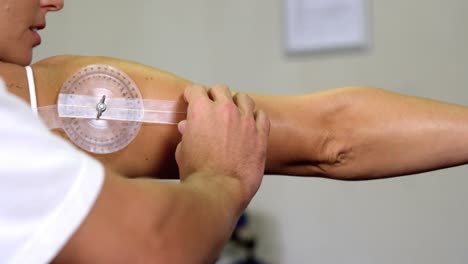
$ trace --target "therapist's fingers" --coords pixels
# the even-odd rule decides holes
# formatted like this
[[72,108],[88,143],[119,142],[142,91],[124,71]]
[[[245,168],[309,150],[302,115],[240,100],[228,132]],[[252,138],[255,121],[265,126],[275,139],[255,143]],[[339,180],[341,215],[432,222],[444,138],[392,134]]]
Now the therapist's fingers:
[[254,115],[256,123],[257,129],[261,134],[266,136],[266,141],[270,132],[271,123],[267,113],[260,109],[256,111],[255,110]]
[[209,89],[208,93],[211,99],[216,102],[224,102],[228,101],[232,102],[232,97],[230,89],[226,86],[224,85],[216,85]]
[[207,93],[207,89],[204,87],[200,85],[193,85],[188,87],[187,87],[184,92],[184,98],[186,102],[190,104],[191,103],[197,100],[200,100],[209,99],[209,97]]
[[178,131],[179,131],[181,135],[184,135],[185,130],[186,126],[187,120],[182,120],[184,121],[179,122],[177,126],[178,127]]
[[244,93],[238,93],[234,95],[233,100],[234,102],[238,107],[242,115],[251,116],[252,116],[255,109],[255,103],[251,97]]

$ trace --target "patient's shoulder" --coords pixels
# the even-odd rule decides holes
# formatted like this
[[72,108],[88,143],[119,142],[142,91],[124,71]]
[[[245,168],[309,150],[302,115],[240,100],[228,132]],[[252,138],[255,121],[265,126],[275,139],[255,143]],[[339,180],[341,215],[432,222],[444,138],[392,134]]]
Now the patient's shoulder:
[[21,66],[14,64],[4,62],[0,62],[0,76],[3,78],[8,78],[13,74],[18,74],[19,71],[24,71],[24,68]]
[[8,91],[16,95],[25,100],[29,98],[29,94],[28,85],[27,81],[26,74],[24,67],[19,65],[8,63],[0,62],[0,77],[4,82]]

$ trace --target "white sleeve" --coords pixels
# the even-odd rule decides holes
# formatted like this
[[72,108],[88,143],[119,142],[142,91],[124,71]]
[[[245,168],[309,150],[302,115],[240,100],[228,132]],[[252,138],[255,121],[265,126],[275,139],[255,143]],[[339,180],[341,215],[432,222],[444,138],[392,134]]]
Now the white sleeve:
[[0,263],[48,263],[56,256],[84,220],[92,207],[102,187],[104,176],[104,172],[100,163],[78,150],[72,145],[49,132],[47,128],[37,119],[26,104],[6,91],[3,81],[0,80]]

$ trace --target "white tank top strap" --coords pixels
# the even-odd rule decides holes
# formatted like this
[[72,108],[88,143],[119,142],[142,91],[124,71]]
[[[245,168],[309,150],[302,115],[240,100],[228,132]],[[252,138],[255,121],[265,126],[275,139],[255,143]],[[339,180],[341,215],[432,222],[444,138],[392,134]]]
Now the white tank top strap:
[[37,115],[38,113],[37,100],[35,84],[33,72],[31,66],[27,66],[25,67],[27,76],[29,89],[30,99],[31,108],[33,112]]

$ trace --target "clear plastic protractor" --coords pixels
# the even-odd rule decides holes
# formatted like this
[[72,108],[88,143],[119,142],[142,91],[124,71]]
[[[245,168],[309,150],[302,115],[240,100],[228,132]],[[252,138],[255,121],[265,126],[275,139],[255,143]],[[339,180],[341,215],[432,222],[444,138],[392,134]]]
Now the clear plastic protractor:
[[[122,149],[132,142],[137,135],[141,127],[141,122],[130,121],[103,120],[95,118],[91,119],[79,118],[62,118],[62,127],[67,135],[74,144],[87,151],[98,154],[104,154],[116,152]],[[113,67],[106,65],[89,65],[79,70],[68,79],[64,84],[60,93],[68,95],[79,95],[112,98],[134,99],[129,101],[129,108],[135,108],[135,102],[137,102],[137,106],[143,110],[142,96],[138,88],[132,79],[127,75],[121,71]]]

